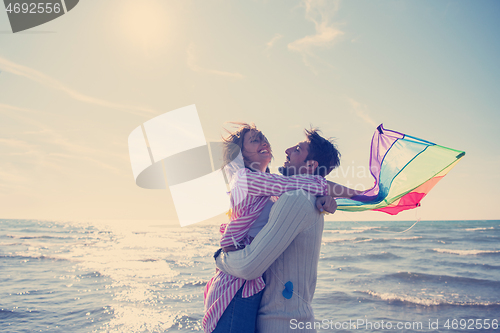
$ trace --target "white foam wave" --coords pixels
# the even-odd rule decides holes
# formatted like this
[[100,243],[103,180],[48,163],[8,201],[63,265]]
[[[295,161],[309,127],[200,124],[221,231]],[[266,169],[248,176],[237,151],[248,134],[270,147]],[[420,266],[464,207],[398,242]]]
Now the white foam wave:
[[364,226],[366,227],[352,227],[352,229],[357,230],[367,230],[380,229],[380,227],[370,227]]
[[491,228],[469,228],[464,230],[469,231],[475,231],[486,230],[490,230],[495,228],[493,227],[489,227]]
[[493,250],[489,251],[481,250],[460,250],[442,249],[437,248],[433,249],[433,251],[441,253],[446,253],[458,255],[472,255],[485,254],[489,254],[500,253],[500,250]]
[[5,246],[15,246],[20,245],[31,246],[28,244],[20,242],[16,243],[12,243],[0,242],[0,247]]
[[365,230],[324,230],[324,233],[344,234],[362,233]]
[[380,227],[352,227],[351,229],[345,230],[324,230],[324,233],[330,233],[345,234],[362,233],[365,231],[373,230],[376,229],[380,229]]
[[400,240],[407,240],[420,239],[423,237],[421,236],[415,236],[413,237],[405,237],[395,238],[393,239]]
[[[406,295],[399,295],[392,293],[379,293],[368,290],[366,291],[361,291],[364,293],[380,299],[384,301],[392,302],[397,301],[401,302],[427,306],[449,305],[468,306],[483,306],[500,305],[500,302],[487,302],[489,301],[481,302],[469,302],[465,301],[461,302],[457,301],[452,301],[444,299],[435,299],[422,298],[414,296]],[[435,296],[442,297],[441,295],[437,295]]]
[[52,256],[44,255],[39,253],[37,254],[33,254],[16,252],[16,254],[1,255],[0,258],[10,258],[22,260],[22,262],[27,262],[31,260],[50,260],[54,261],[63,260],[69,260],[60,256]]
[[[323,243],[336,243],[349,241],[353,241],[353,243],[358,243],[376,241],[382,241],[403,240],[411,240],[420,239],[423,237],[421,236],[416,236],[412,237],[407,237],[387,238],[373,238],[359,239],[358,237],[352,238],[327,239],[323,239]],[[352,231],[349,233],[358,233],[360,232],[356,232]]]
[[354,243],[369,242],[373,240],[372,238],[368,238],[370,239],[359,240],[354,242]]
[[358,241],[361,242],[365,242],[374,240],[377,241],[384,241],[401,240],[411,240],[423,238],[420,236],[416,236],[412,237],[404,237],[386,238],[372,238]]
[[322,243],[326,244],[333,243],[339,243],[353,240],[350,238],[341,238],[339,239],[324,239],[323,238]]

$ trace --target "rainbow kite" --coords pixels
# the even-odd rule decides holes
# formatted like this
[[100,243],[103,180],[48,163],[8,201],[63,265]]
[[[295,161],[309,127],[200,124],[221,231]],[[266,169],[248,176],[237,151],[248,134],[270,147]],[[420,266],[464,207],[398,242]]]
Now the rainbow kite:
[[420,202],[425,196],[458,162],[464,156],[465,152],[437,145],[428,141],[390,130],[384,129],[381,124],[375,132],[371,142],[370,171],[375,180],[374,187],[351,199],[337,199],[338,209],[345,211],[358,211],[373,210],[395,215],[402,211],[420,206]]

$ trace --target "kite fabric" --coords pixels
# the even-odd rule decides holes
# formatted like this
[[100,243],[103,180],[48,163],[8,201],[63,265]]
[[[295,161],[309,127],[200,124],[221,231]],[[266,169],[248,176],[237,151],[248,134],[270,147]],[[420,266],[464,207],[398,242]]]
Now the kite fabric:
[[358,211],[373,210],[395,215],[402,211],[420,206],[420,202],[425,196],[458,162],[464,156],[465,152],[437,145],[428,141],[390,130],[384,129],[381,123],[375,132],[371,142],[370,171],[375,180],[374,187],[350,199],[341,198],[337,199],[338,210],[349,211]]

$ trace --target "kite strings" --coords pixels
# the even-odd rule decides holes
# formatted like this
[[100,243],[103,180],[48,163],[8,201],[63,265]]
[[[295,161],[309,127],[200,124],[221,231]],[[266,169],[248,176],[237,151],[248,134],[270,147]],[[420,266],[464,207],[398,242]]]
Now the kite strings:
[[[404,233],[412,229],[417,223],[421,221],[421,218],[417,216],[417,215],[419,211],[418,208],[419,208],[418,206],[415,210],[415,218],[416,222],[411,225],[410,227],[405,230],[401,231],[391,231],[379,230],[377,231],[388,233]],[[344,213],[346,212],[341,211],[343,215],[348,217],[349,220],[351,220],[351,222],[359,223],[359,222],[354,220],[349,217],[349,214]]]
[[418,222],[420,222],[421,219],[419,217],[417,220],[412,226],[405,230],[400,232],[394,232],[397,233],[403,233],[408,231],[414,227]]
[[403,231],[398,232],[394,231],[384,231],[380,230],[380,231],[385,232],[402,233],[404,233],[408,231],[414,227],[417,223],[421,221],[421,217],[420,219],[418,212],[419,212],[419,205],[416,209],[415,207],[415,218],[416,222],[411,225],[410,227]]

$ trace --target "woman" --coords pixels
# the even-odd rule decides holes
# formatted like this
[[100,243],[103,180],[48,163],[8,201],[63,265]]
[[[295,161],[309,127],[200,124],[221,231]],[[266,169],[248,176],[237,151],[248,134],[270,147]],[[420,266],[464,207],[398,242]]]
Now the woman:
[[[224,139],[225,144],[224,155],[225,163],[233,162],[240,152],[243,157],[244,167],[236,171],[230,182],[231,206],[232,210],[229,224],[220,226],[222,235],[220,245],[225,252],[238,250],[248,245],[267,221],[263,212],[270,209],[277,196],[289,191],[300,189],[306,190],[313,195],[328,195],[330,186],[335,184],[326,181],[323,177],[310,175],[294,177],[287,177],[268,173],[268,165],[272,158],[272,152],[268,139],[253,125],[241,124],[240,128]],[[254,332],[257,313],[265,284],[262,277],[248,281],[218,271],[214,277],[208,282],[205,291],[205,315],[202,322],[205,332]],[[258,219],[261,214],[264,218]],[[234,322],[238,327],[233,326]]]

